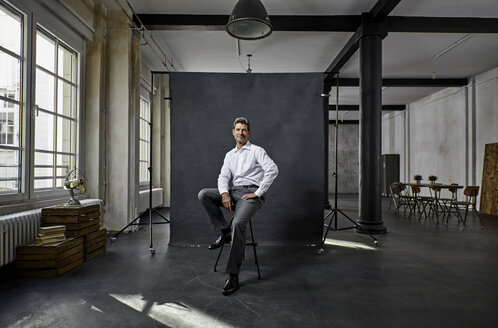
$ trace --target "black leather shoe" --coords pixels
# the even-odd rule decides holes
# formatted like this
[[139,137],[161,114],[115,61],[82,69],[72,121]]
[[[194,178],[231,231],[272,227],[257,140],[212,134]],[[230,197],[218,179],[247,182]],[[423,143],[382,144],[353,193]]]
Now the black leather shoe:
[[231,241],[231,235],[229,234],[220,234],[216,240],[211,244],[207,247],[211,250],[221,247],[224,244],[222,243],[227,243]]
[[222,291],[223,295],[229,295],[233,293],[238,290],[239,287],[239,283],[238,276],[234,274],[230,274],[227,280],[226,281]]

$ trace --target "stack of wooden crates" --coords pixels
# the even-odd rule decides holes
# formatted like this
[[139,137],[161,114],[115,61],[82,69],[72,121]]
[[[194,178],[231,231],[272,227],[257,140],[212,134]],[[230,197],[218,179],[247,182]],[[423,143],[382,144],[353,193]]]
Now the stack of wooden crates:
[[16,265],[18,273],[23,276],[36,276],[41,277],[58,276],[70,270],[100,254],[104,253],[106,249],[106,228],[100,229],[100,205],[59,206],[46,208],[42,209],[42,226],[66,225],[66,240],[56,243],[43,245],[35,243],[18,246],[16,250]]

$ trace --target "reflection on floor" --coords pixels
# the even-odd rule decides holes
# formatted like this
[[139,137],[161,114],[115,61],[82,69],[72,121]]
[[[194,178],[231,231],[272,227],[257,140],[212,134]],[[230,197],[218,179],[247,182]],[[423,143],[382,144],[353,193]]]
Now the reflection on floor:
[[[388,229],[388,234],[379,236],[379,246],[374,246],[370,238],[350,230],[329,233],[324,254],[318,256],[316,247],[258,247],[263,280],[258,280],[251,252],[247,252],[241,276],[241,289],[227,298],[220,293],[226,274],[212,271],[216,253],[204,247],[168,247],[169,225],[154,225],[155,257],[149,253],[149,231],[147,226],[134,233],[122,234],[116,242],[108,245],[108,252],[58,278],[17,278],[11,265],[0,269],[0,327],[285,327],[494,327],[498,318],[498,217],[483,216],[485,227],[481,230],[475,216],[471,216],[465,230],[453,219],[447,226],[430,219],[419,223],[418,218],[406,218],[387,209],[388,201],[384,199],[383,218]],[[357,213],[357,196],[342,195],[338,207],[354,218]]]

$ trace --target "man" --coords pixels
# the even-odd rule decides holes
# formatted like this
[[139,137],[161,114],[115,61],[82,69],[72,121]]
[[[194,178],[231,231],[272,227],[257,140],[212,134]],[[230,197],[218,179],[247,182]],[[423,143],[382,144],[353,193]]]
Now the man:
[[[264,195],[267,191],[278,174],[278,169],[273,160],[269,157],[264,149],[249,142],[250,130],[250,123],[246,118],[240,117],[235,119],[232,132],[237,146],[226,154],[218,179],[218,188],[207,188],[199,191],[199,199],[206,210],[215,230],[219,235],[215,242],[209,245],[209,249],[215,249],[232,240],[232,245],[226,271],[229,274],[222,291],[225,296],[231,294],[239,288],[238,276],[244,253],[246,238],[246,225],[255,213],[265,203]],[[231,229],[221,210],[221,206],[233,213],[234,217],[232,223]],[[231,181],[233,187],[228,187]]]

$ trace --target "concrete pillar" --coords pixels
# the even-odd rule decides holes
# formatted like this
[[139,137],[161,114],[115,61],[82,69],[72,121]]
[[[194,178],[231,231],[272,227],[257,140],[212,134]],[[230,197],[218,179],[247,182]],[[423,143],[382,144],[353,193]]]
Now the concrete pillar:
[[138,163],[137,159],[139,154],[138,129],[140,65],[140,48],[139,37],[130,29],[127,17],[119,10],[108,12],[108,74],[109,78],[108,91],[109,103],[107,119],[107,173],[105,217],[105,227],[111,230],[119,230],[138,216]]
[[[382,219],[381,196],[381,169],[382,99],[382,37],[380,33],[364,24],[364,34],[360,41],[360,158],[359,162],[360,168],[359,217],[358,223],[366,230],[372,234],[386,232]],[[362,232],[358,228],[356,232]]]
[[87,194],[92,198],[97,198],[105,201],[105,164],[106,160],[105,133],[105,115],[107,100],[107,67],[106,63],[107,49],[106,28],[107,30],[107,13],[105,8],[101,5],[95,5],[94,10],[94,14],[95,32],[93,40],[87,42],[86,54],[87,56],[86,72],[85,76],[86,80],[85,109],[85,166],[84,170],[86,178],[88,179],[87,188]]
[[[331,205],[328,198],[329,192],[329,97],[323,96],[323,109],[324,131],[324,154],[325,152],[324,161],[324,209],[331,209]],[[331,90],[331,85],[327,83],[324,84],[323,93],[324,95],[329,94]]]

